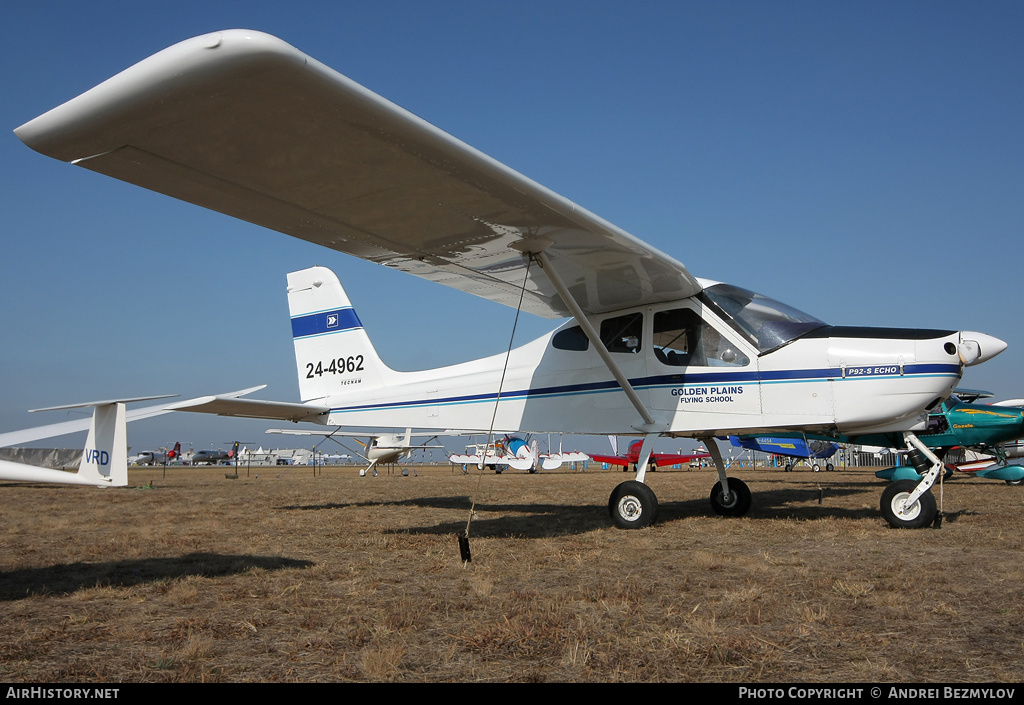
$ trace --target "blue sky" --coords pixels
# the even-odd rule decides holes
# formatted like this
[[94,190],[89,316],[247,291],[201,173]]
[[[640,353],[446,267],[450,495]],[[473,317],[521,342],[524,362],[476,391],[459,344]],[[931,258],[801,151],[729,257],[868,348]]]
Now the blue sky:
[[[7,7],[0,27],[1,113],[8,136],[0,140],[4,257],[0,289],[0,432],[67,419],[62,413],[26,414],[30,408],[120,396],[175,393],[188,397],[268,384],[258,397],[294,401],[298,396],[284,288],[286,272],[318,263],[337,271],[385,361],[400,370],[449,364],[505,349],[514,311],[41,156],[21,144],[11,130],[164,47],[198,34],[235,27],[265,30],[684,262],[694,274],[759,290],[835,324],[971,329],[1002,337],[1011,347],[998,358],[966,372],[962,386],[992,390],[998,398],[1024,397],[1024,337],[1019,318],[1024,212],[1024,60],[1019,46],[1024,10],[1020,2],[511,2],[40,2]],[[137,450],[181,441],[200,449],[239,440],[267,444],[266,423],[180,414],[131,425],[128,442]],[[527,316],[521,320],[517,343],[550,330],[551,322]],[[78,444],[72,436],[48,444]]]

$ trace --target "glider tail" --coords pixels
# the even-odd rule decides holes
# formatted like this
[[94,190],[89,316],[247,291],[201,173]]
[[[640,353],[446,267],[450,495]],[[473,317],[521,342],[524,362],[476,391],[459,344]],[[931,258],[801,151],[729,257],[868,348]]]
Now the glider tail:
[[122,487],[127,485],[126,411],[123,402],[95,405],[90,429],[77,475],[84,481],[93,481],[100,486],[117,486]]
[[391,376],[396,374],[381,361],[338,278],[331,270],[319,266],[288,274],[288,298],[300,391],[300,397],[303,402],[340,394],[348,390],[362,391],[386,385]]
[[126,411],[124,403],[113,402],[100,403],[53,408],[75,408],[79,406],[93,406],[94,410],[91,424],[78,472],[74,473],[10,461],[0,460],[0,479],[4,480],[112,487],[122,487],[127,485]]

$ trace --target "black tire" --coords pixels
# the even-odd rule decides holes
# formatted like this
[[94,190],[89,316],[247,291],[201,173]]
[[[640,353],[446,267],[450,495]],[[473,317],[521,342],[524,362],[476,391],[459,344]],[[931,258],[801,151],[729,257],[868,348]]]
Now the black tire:
[[724,516],[743,516],[749,511],[752,501],[751,492],[745,483],[735,478],[729,478],[730,500],[729,504],[724,504],[722,500],[723,493],[721,482],[716,482],[710,494],[710,500],[712,509],[716,514]]
[[612,492],[609,501],[609,512],[615,525],[624,529],[639,529],[650,525],[656,520],[658,511],[658,501],[652,490],[646,485],[635,480],[622,482]]
[[793,466],[790,462],[785,465],[784,471],[787,472],[791,472],[793,468]]
[[1021,480],[1007,480],[1005,481],[1007,485],[1015,486],[1019,486],[1023,484],[1024,484],[1024,479],[1019,479]]
[[831,472],[835,470],[835,466],[831,463],[827,463],[826,466],[826,470],[827,472]]
[[813,473],[814,472],[820,472],[820,465],[816,463],[812,466]]
[[885,520],[894,528],[921,528],[932,524],[937,513],[937,507],[935,498],[931,490],[924,492],[911,508],[902,515],[898,513],[906,499],[918,485],[918,481],[912,480],[899,480],[889,484],[883,492],[881,497],[880,508]]

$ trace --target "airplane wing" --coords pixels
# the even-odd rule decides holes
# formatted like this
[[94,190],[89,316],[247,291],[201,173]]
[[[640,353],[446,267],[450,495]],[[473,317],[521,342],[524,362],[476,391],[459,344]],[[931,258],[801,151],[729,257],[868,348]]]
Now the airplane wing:
[[593,454],[590,454],[590,458],[596,462],[605,463],[612,465],[628,466],[631,462],[628,458],[621,456],[609,456]]
[[542,455],[540,459],[541,468],[545,470],[554,470],[560,468],[563,464],[577,462],[582,462],[592,460],[591,456],[581,452],[575,451],[573,452],[566,452],[547,455]]
[[[89,430],[92,423],[91,417],[84,417],[79,419],[51,424],[0,434],[0,447],[16,446],[48,438]],[[126,399],[118,399],[52,407],[30,410],[30,413],[48,411],[100,406],[117,403],[127,403],[172,397],[176,395],[157,396]],[[168,413],[167,404],[160,404],[127,411],[125,421],[134,421]]]
[[711,458],[710,453],[698,453],[685,455],[673,454],[654,453],[651,457],[654,462],[659,466],[668,466],[687,463],[693,460]]
[[[0,447],[16,446],[47,438],[90,430],[93,419],[86,417],[84,418],[0,434]],[[169,413],[174,406],[184,406],[209,397],[203,397],[170,404],[164,403],[126,411],[126,421],[131,422]],[[107,400],[29,410],[35,412],[99,406],[117,403],[127,403],[173,397],[177,395],[163,395],[159,396]],[[230,398],[247,394],[261,389],[266,385],[262,385],[248,389],[221,395],[220,398]]]
[[[451,454],[448,461],[453,464],[479,464],[479,454]],[[507,464],[511,456],[499,456],[487,455],[484,459],[485,465],[500,465]]]
[[[514,307],[518,304],[527,260],[513,246],[521,241],[547,244],[546,254],[587,314],[682,298],[698,293],[702,286],[679,262],[361,86],[275,37],[248,30],[228,30],[187,40],[158,53],[14,131],[28,146],[46,155],[346,253]],[[522,309],[547,318],[562,318],[570,314],[547,279],[532,267]]]
[[807,444],[802,437],[781,435],[772,437],[758,436],[728,436],[732,445],[756,451],[801,458],[811,457],[811,452]]
[[[694,459],[711,458],[710,454],[705,453],[701,453],[685,455],[658,453],[653,453],[650,458],[659,466],[666,466],[687,463]],[[605,463],[613,465],[627,466],[637,461],[624,456],[610,456],[593,454],[589,454],[589,457],[596,462]]]
[[990,398],[995,395],[991,392],[986,391],[957,388],[952,392],[959,400],[965,403],[972,403],[980,399]]

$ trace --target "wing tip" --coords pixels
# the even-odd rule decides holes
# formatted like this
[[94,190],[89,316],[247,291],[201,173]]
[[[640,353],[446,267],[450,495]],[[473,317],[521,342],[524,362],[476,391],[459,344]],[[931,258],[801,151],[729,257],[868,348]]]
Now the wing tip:
[[96,127],[114,115],[123,115],[129,123],[133,111],[144,108],[150,99],[165,99],[171,90],[185,90],[234,70],[258,70],[261,65],[273,64],[280,67],[300,69],[309,61],[308,56],[280,38],[257,30],[229,29],[191,37],[168,47],[140,61],[96,86],[14,129],[15,135],[31,149],[61,161],[71,162],[111,151],[123,146],[122,141],[113,141],[101,130],[95,135]]

